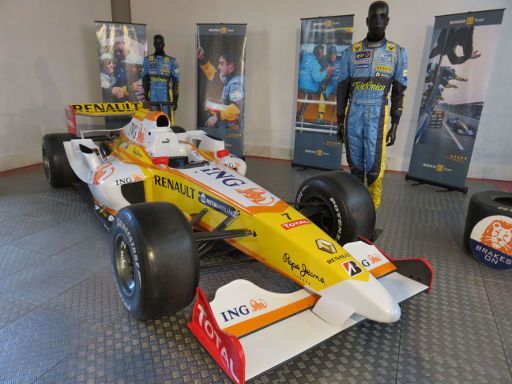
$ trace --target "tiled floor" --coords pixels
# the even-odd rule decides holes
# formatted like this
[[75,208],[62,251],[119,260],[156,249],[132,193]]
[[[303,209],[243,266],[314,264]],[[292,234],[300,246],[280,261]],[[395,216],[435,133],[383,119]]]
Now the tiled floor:
[[[190,307],[174,315],[155,321],[139,322],[127,315],[117,297],[109,262],[109,237],[90,209],[72,189],[52,190],[46,182],[41,167],[32,167],[22,172],[11,172],[0,177],[0,356],[0,383],[228,383],[227,379],[185,326],[190,316]],[[411,187],[401,174],[389,173],[385,177],[383,203],[377,218],[377,227],[384,231],[376,243],[395,257],[415,256],[428,258],[436,272],[433,294],[416,297],[404,305],[402,319],[391,325],[363,322],[265,374],[254,379],[253,383],[433,383],[482,383],[491,384],[512,383],[510,364],[512,360],[512,271],[494,271],[480,265],[460,248],[467,204],[472,193],[497,188],[492,182],[469,181],[470,194],[438,193],[436,187],[424,186]],[[237,277],[246,278],[267,289],[282,292],[294,290],[295,285],[258,263],[245,263],[234,266],[203,269],[200,285],[211,298],[218,287]],[[287,201],[291,201],[300,182],[319,171],[291,168],[290,162],[248,158],[249,177]],[[216,264],[215,256],[205,262]]]

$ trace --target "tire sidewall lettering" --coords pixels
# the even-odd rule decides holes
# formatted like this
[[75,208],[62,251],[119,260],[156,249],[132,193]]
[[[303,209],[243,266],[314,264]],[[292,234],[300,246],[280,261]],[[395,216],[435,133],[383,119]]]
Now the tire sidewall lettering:
[[[116,219],[116,227],[119,228],[115,230],[115,234],[121,234],[129,247],[136,273],[136,283],[139,287],[135,293],[134,297],[139,296],[142,289],[142,280],[141,275],[139,258],[133,234],[123,220],[118,217]],[[130,311],[134,310],[137,306],[139,304],[138,300],[128,301],[121,292],[122,291],[118,286],[118,293],[125,307]],[[115,276],[116,274],[114,263],[112,263],[112,266]],[[117,283],[117,275],[116,277],[116,285]]]

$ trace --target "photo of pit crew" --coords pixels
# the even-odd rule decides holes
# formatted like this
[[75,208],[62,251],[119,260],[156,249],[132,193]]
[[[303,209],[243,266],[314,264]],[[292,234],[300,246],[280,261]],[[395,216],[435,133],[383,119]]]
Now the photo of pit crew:
[[446,148],[453,153],[467,156],[471,154],[474,144],[480,118],[482,112],[489,74],[489,63],[487,58],[493,57],[496,46],[495,42],[499,33],[499,25],[484,25],[476,27],[443,28],[435,30],[425,75],[425,81],[420,106],[420,111],[415,139],[415,143],[424,144]]
[[298,76],[298,88],[296,112],[296,128],[319,129],[326,131],[335,130],[337,126],[336,107],[336,90],[339,79],[342,51],[351,44],[352,34],[352,27],[326,28],[306,28],[302,29]]
[[100,81],[104,102],[140,101],[144,101],[144,94],[142,86],[141,75],[143,58],[146,54],[147,49],[146,36],[146,26],[141,24],[132,24],[101,22],[96,22],[96,32],[98,47],[100,74]]
[[246,90],[245,85],[246,24],[198,24],[198,29],[196,50],[198,87],[197,112],[197,127],[211,135],[224,139],[227,148],[232,154],[243,155],[243,134],[245,121],[244,116]]

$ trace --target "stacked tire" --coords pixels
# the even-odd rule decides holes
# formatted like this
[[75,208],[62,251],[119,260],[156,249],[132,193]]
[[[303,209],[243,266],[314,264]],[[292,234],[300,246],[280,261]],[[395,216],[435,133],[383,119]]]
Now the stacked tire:
[[503,270],[512,268],[512,193],[508,192],[494,191],[487,191],[473,195],[470,201],[466,221],[464,236],[464,248],[468,249],[480,263],[494,269]]
[[470,200],[465,225],[463,245],[465,249],[470,250],[470,240],[471,232],[476,224],[483,219],[490,216],[500,215],[510,217],[512,218],[512,192],[494,191],[487,191],[474,194]]

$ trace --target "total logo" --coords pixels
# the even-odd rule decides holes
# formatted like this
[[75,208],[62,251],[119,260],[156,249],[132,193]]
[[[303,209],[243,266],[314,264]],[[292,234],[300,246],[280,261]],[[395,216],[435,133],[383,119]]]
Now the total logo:
[[233,360],[233,352],[229,343],[229,339],[217,329],[217,325],[215,323],[215,319],[210,319],[211,314],[200,304],[197,305],[198,317],[197,322],[209,339],[221,360],[221,364],[223,365],[223,369],[227,372],[236,384],[241,382],[237,375],[238,367]]
[[301,219],[300,219],[288,222],[281,224],[282,228],[283,228],[286,230],[292,229],[303,225],[310,224],[312,223],[308,220],[303,218]]
[[236,319],[244,317],[252,313],[266,309],[268,305],[265,300],[261,299],[251,299],[248,304],[243,304],[237,307],[232,308],[224,311],[220,313],[225,323],[229,322]]

